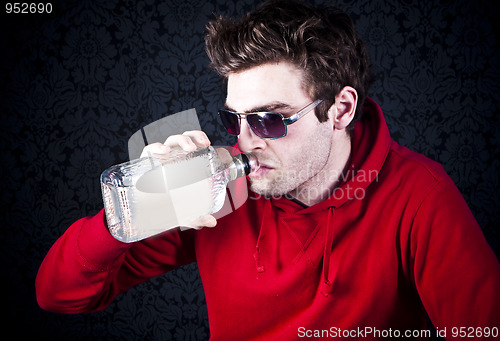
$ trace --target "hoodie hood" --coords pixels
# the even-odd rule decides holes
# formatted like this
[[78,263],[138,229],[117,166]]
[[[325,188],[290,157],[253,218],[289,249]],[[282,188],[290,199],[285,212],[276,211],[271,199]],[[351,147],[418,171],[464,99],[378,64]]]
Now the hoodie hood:
[[[267,200],[263,220],[268,219],[270,211],[277,209],[284,220],[292,216],[296,219],[306,219],[313,222],[311,226],[318,226],[314,229],[300,230],[301,223],[294,223],[293,227],[287,224],[284,225],[290,234],[294,235],[301,248],[307,248],[305,241],[313,238],[312,234],[317,234],[319,229],[326,229],[326,232],[322,234],[325,238],[324,242],[321,291],[326,297],[333,287],[330,279],[334,269],[330,269],[330,257],[335,235],[335,211],[351,200],[358,199],[362,200],[370,184],[376,181],[389,152],[392,141],[381,109],[377,103],[368,97],[363,105],[363,114],[360,120],[356,122],[351,141],[351,156],[349,166],[341,177],[339,185],[326,200],[309,207],[303,207],[299,203],[283,198],[274,198]],[[265,262],[261,254],[264,248],[262,241],[267,233],[264,220],[261,225],[254,256],[258,272],[265,272]]]

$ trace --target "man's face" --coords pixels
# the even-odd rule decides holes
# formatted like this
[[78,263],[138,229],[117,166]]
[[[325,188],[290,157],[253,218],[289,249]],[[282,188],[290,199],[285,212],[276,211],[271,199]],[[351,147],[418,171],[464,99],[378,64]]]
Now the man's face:
[[[321,124],[316,117],[312,111],[288,127],[287,136],[273,140],[265,140],[258,137],[251,131],[245,119],[241,119],[241,130],[238,140],[240,150],[245,153],[252,153],[258,158],[261,168],[256,172],[250,174],[251,187],[253,191],[262,195],[279,196],[287,194],[295,190],[317,184],[318,177],[325,173],[323,169],[331,156],[333,129],[331,119]],[[286,117],[291,116],[314,100],[303,89],[303,78],[302,71],[288,63],[273,64],[269,63],[236,73],[229,73],[226,106],[231,111],[248,113],[259,111],[266,111],[279,112]]]

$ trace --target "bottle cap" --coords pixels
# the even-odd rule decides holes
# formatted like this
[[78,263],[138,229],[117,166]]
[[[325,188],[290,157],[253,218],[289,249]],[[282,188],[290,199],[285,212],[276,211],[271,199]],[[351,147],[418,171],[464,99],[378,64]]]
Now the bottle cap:
[[231,167],[230,178],[235,179],[242,176],[247,175],[259,168],[259,164],[257,159],[254,155],[250,154],[239,154],[233,157],[233,162]]
[[243,163],[244,163],[244,167],[245,175],[247,175],[256,170],[260,167],[257,159],[253,154],[247,153],[249,154],[241,154]]

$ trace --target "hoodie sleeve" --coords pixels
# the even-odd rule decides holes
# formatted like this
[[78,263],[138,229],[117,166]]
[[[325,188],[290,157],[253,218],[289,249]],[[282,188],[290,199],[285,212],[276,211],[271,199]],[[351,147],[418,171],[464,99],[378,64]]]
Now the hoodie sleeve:
[[191,231],[180,232],[176,229],[155,237],[139,242],[127,244],[114,239],[106,228],[104,212],[102,209],[96,216],[83,218],[72,224],[51,248],[42,263],[38,272],[35,285],[38,304],[45,310],[61,313],[78,313],[91,312],[105,309],[118,294],[141,282],[170,270],[179,265],[189,264],[194,261],[194,250],[189,236],[193,235]]
[[457,188],[448,176],[443,176],[433,187],[422,202],[414,218],[411,236],[411,251],[413,259],[415,283],[423,304],[434,326],[440,330],[446,329],[447,339],[452,339],[466,333],[477,337],[488,328],[500,328],[500,266],[497,258],[485,239],[481,230]]

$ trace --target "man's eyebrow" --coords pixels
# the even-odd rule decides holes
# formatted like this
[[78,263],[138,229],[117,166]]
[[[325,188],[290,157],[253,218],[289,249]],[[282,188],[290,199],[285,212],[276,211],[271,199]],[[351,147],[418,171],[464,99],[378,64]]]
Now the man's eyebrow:
[[[260,106],[254,107],[244,112],[247,113],[268,112],[273,112],[277,111],[277,112],[285,110],[289,110],[293,107],[289,104],[281,102],[273,102],[268,104]],[[225,103],[223,107],[223,109],[233,112],[237,111],[232,108],[226,103]]]

